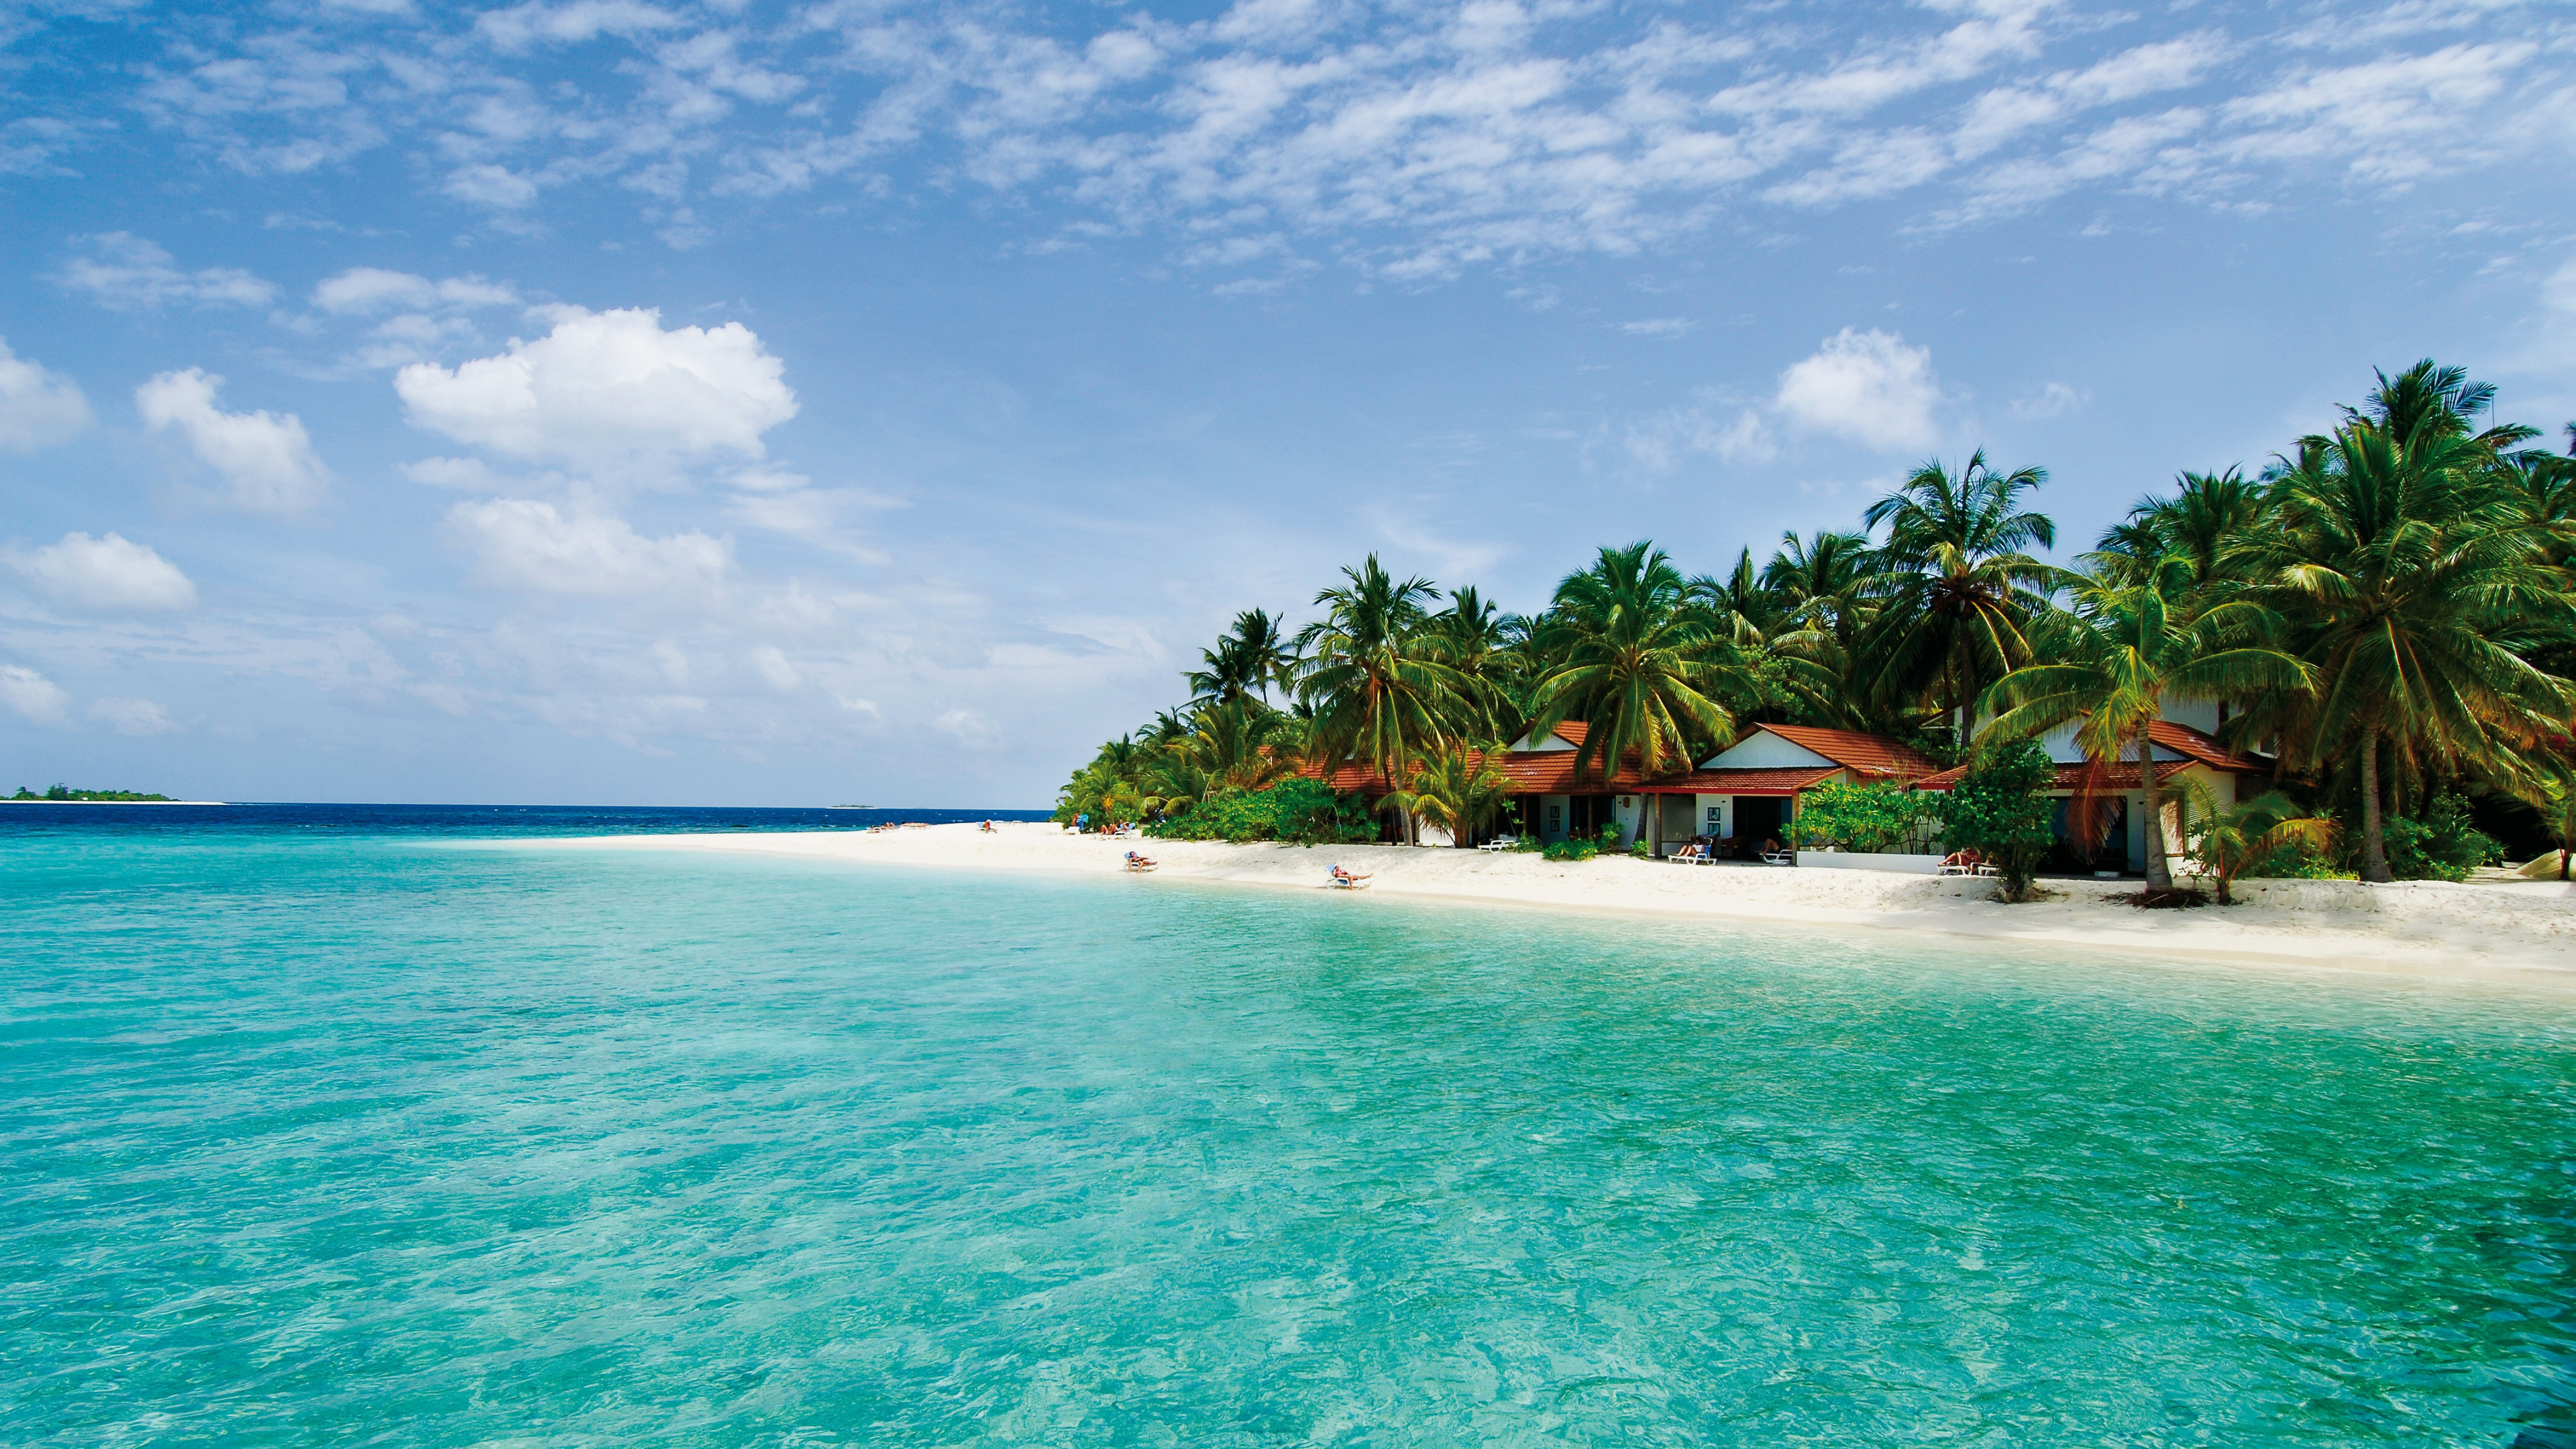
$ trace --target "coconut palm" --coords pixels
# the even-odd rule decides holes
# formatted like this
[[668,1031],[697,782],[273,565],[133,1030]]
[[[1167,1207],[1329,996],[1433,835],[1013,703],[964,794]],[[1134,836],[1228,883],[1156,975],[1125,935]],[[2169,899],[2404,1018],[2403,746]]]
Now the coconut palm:
[[2096,550],[2096,560],[2114,567],[2132,566],[2141,572],[2176,554],[2190,562],[2196,588],[2206,590],[2224,581],[2229,553],[2258,527],[2263,505],[2261,488],[2232,467],[2218,474],[2184,472],[2177,478],[2177,491],[2172,497],[2146,497],[2133,507],[2127,519],[2108,530]]
[[1997,474],[1979,450],[1955,476],[1935,460],[1922,465],[1898,491],[1872,504],[1863,516],[1868,527],[1888,526],[1887,541],[1876,551],[1871,591],[1877,612],[1858,643],[1868,691],[1881,714],[1898,715],[1921,701],[1954,719],[1961,740],[1973,733],[1968,715],[1989,683],[2033,658],[2026,626],[2066,576],[2027,554],[2029,546],[2053,546],[2054,526],[2048,516],[2023,508],[2026,495],[2046,482],[2046,471],[2032,466]]
[[1515,640],[1514,620],[1472,586],[1453,592],[1451,606],[1432,615],[1427,626],[1441,658],[1464,679],[1463,708],[1451,723],[1453,735],[1475,738],[1514,737],[1525,714],[1526,687],[1521,674],[1522,657],[1513,647]]
[[2072,613],[2053,616],[2043,633],[2051,659],[2023,665],[1994,683],[1982,705],[1994,714],[1985,731],[2001,739],[2028,738],[2070,720],[2079,720],[2075,741],[2097,768],[2134,757],[2147,820],[2147,890],[2156,894],[2172,890],[2161,796],[2149,733],[2170,696],[2229,697],[2260,690],[2287,691],[2305,686],[2308,672],[2298,659],[2254,640],[2277,628],[2279,621],[2259,604],[2240,601],[2192,611],[2192,564],[2178,553],[2160,561],[2132,584],[2080,577],[2071,590]]
[[1778,613],[1769,642],[1788,686],[1814,718],[1839,726],[1863,728],[1876,724],[1862,696],[1850,687],[1854,659],[1872,608],[1867,595],[1875,560],[1865,534],[1821,530],[1806,541],[1789,531],[1761,575],[1761,586]]
[[1253,608],[1238,615],[1231,630],[1220,637],[1214,649],[1202,650],[1203,668],[1187,672],[1184,679],[1193,692],[1192,706],[1229,703],[1249,695],[1265,697],[1273,685],[1286,686],[1292,675],[1294,664],[1293,650],[1281,632],[1280,621],[1263,610]]
[[2563,726],[2571,703],[2568,684],[2522,657],[2575,626],[2562,572],[2549,564],[2545,533],[2533,525],[2488,442],[2460,427],[2392,414],[2388,421],[2351,421],[2327,438],[2304,440],[2298,460],[2275,476],[2269,501],[2272,524],[2247,543],[2239,560],[2265,580],[2250,591],[2290,621],[2290,645],[2315,671],[2318,698],[2286,745],[2310,766],[2346,757],[2357,760],[2363,822],[2362,875],[2373,882],[2392,879],[2383,838],[2382,767],[2472,769],[2510,778],[2519,769],[2513,750]]
[[1472,749],[1460,743],[1418,760],[1408,785],[1379,801],[1380,809],[1398,809],[1408,816],[1432,819],[1448,831],[1455,846],[1473,845],[1474,836],[1509,810],[1516,785],[1500,763],[1500,748]]
[[2246,871],[2259,866],[2283,847],[2296,844],[2321,854],[2331,849],[2338,829],[2331,818],[2309,815],[2287,796],[2275,790],[2232,806],[2221,806],[2206,783],[2194,779],[2186,783],[2180,811],[2193,862],[2216,883],[2218,905],[2232,905],[2232,883]]
[[1573,718],[1590,726],[1573,763],[1577,779],[1590,764],[1606,786],[1630,756],[1648,778],[1689,764],[1695,747],[1724,747],[1734,739],[1734,718],[1711,694],[1721,691],[1753,692],[1757,685],[1726,619],[1693,601],[1691,587],[1665,554],[1643,540],[1623,548],[1603,548],[1593,567],[1568,575],[1557,588],[1543,633],[1563,662],[1534,691],[1532,732],[1542,734]]
[[1358,760],[1392,783],[1412,760],[1446,745],[1470,692],[1469,681],[1444,660],[1444,644],[1428,629],[1430,601],[1438,596],[1434,584],[1418,577],[1395,580],[1372,553],[1359,569],[1344,569],[1345,585],[1320,591],[1314,601],[1325,614],[1296,637],[1308,665],[1298,682],[1299,696],[1314,709],[1313,750],[1327,764]]

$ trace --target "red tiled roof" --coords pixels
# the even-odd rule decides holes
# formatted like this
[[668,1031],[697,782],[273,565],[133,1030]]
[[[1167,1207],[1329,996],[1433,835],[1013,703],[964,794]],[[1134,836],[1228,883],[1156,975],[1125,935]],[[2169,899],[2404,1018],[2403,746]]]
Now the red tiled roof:
[[1686,775],[1662,778],[1642,785],[1637,793],[1660,794],[1683,794],[1792,795],[1831,776],[1845,772],[1842,765],[1810,767],[1738,768],[1696,771]]
[[2240,772],[2259,772],[2269,770],[2267,765],[2235,755],[2213,737],[2194,728],[2166,720],[2157,720],[2150,723],[2148,730],[2152,742],[2163,749],[2184,755],[2194,761],[2218,769]]
[[[2099,790],[2130,790],[2138,788],[2139,776],[2136,761],[2127,761],[2103,767],[2093,779],[2092,788]],[[2054,790],[2080,791],[2087,788],[2087,775],[2092,766],[2080,762],[2055,764],[2055,777],[2049,788]],[[1962,765],[1913,782],[1916,789],[1947,792],[1967,773],[1968,766]],[[2156,761],[2157,780],[2160,786],[2199,761],[2191,760],[2166,761]]]
[[1760,724],[1752,728],[1770,732],[1840,765],[1868,776],[1913,778],[1933,774],[1940,768],[1936,762],[1895,739],[1858,731],[1779,724]]

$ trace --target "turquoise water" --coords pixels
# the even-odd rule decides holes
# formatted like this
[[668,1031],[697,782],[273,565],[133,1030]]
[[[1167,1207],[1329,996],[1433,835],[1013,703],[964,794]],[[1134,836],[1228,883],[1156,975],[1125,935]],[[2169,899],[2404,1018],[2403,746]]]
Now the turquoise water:
[[2576,1427],[2576,1038],[2566,1000],[2014,956],[1888,937],[1777,934],[1115,879],[1054,880],[356,837],[77,833],[0,837],[0,1141],[0,1441],[17,1445],[1287,1445],[2550,1445]]

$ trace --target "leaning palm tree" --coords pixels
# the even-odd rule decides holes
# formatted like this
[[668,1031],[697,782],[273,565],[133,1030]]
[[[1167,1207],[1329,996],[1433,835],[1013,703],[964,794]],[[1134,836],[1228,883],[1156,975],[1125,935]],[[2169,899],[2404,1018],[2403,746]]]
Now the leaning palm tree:
[[1298,684],[1300,697],[1314,708],[1313,756],[1329,765],[1357,761],[1391,784],[1414,758],[1443,746],[1470,690],[1468,680],[1443,659],[1444,647],[1426,626],[1436,587],[1424,578],[1394,579],[1372,553],[1359,569],[1344,569],[1345,585],[1320,591],[1314,601],[1325,615],[1298,635],[1297,646],[1308,662]]
[[1877,612],[1858,645],[1872,703],[1882,714],[1899,715],[1920,701],[1951,717],[1962,742],[1974,731],[1970,714],[1989,683],[2033,658],[2026,627],[2067,576],[2025,552],[2031,546],[2054,546],[2054,524],[2047,516],[2022,507],[2026,494],[2045,483],[2046,471],[2032,466],[2001,474],[1990,469],[1981,450],[1955,476],[1935,460],[1920,467],[1898,491],[1872,504],[1863,517],[1870,528],[1887,525],[1887,540],[1876,552],[1872,589]]
[[2307,670],[2296,658],[2257,641],[2278,627],[2278,620],[2259,605],[2242,601],[2191,612],[2192,568],[2187,555],[2165,557],[2132,584],[2084,578],[2071,589],[2071,613],[2054,617],[2045,633],[2051,662],[2026,664],[1994,683],[1982,703],[1993,715],[1985,733],[2005,740],[2030,737],[2071,720],[2079,721],[2074,740],[2098,769],[2134,757],[2145,802],[2148,892],[2158,894],[2172,890],[2160,789],[2149,734],[2169,697],[2226,697],[2258,690],[2292,690],[2305,685]]
[[1603,548],[1593,566],[1565,577],[1555,593],[1545,630],[1562,662],[1535,690],[1533,733],[1543,733],[1572,718],[1590,726],[1573,763],[1576,778],[1595,766],[1605,787],[1631,756],[1647,778],[1690,763],[1695,747],[1724,747],[1734,739],[1734,718],[1712,695],[1721,692],[1752,693],[1757,686],[1728,620],[1693,601],[1691,586],[1663,553],[1644,540],[1623,548]]
[[2271,486],[2272,525],[2246,544],[2242,561],[2270,581],[2250,591],[2290,621],[2290,642],[2317,678],[2317,702],[2284,748],[2307,765],[2357,758],[2363,829],[2362,874],[2369,881],[2391,880],[2383,834],[2382,768],[2470,770],[2509,780],[2520,773],[2518,750],[2563,729],[2572,702],[2568,682],[2537,667],[2526,657],[2576,631],[2566,582],[2493,448],[2461,427],[2435,426],[2418,417],[2399,430],[2368,418],[2348,423],[2326,439],[2308,440]]

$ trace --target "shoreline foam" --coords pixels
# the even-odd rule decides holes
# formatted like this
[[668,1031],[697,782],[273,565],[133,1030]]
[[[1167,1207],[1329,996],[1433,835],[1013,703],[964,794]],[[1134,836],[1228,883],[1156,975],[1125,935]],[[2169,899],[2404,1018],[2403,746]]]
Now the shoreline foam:
[[2409,882],[2383,887],[2336,881],[2240,881],[2238,906],[2147,912],[2104,899],[2137,883],[2047,880],[2053,899],[2015,906],[1993,902],[1991,882],[1852,870],[1680,865],[1609,857],[1578,863],[1548,863],[1536,855],[1386,846],[1311,847],[1076,837],[1051,824],[1000,821],[990,836],[968,823],[895,830],[642,835],[516,842],[529,846],[686,851],[919,867],[1114,874],[1131,848],[1161,863],[1139,883],[1178,879],[1318,890],[1335,861],[1373,877],[1366,897],[1443,899],[1530,908],[1905,930],[2034,946],[2108,950],[2180,960],[2235,961],[2576,988],[2576,885]]

